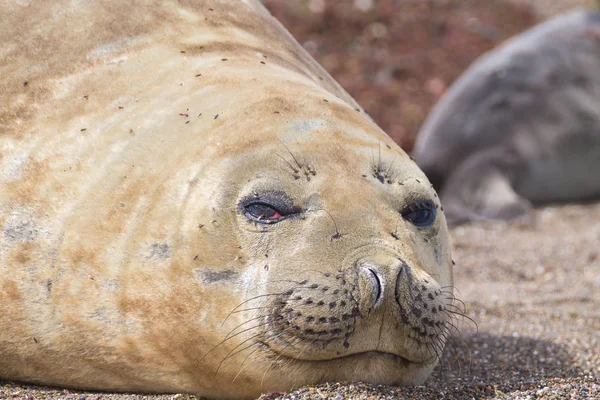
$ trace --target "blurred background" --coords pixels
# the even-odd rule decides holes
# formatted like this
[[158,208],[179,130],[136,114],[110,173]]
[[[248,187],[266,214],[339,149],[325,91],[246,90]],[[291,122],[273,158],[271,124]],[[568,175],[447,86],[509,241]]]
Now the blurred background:
[[393,139],[407,151],[411,150],[418,130],[433,106],[457,77],[481,54],[497,46],[505,40],[557,14],[579,6],[590,6],[597,0],[262,0],[267,7],[308,51],[357,101]]

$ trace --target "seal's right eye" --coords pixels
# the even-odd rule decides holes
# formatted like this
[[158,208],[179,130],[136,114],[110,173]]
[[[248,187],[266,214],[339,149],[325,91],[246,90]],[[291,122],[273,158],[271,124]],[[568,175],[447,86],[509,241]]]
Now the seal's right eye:
[[275,223],[282,219],[281,213],[270,205],[263,203],[252,203],[245,206],[245,215],[249,218],[255,221],[268,224]]
[[239,211],[250,220],[263,224],[273,224],[299,213],[303,210],[295,206],[293,200],[283,192],[275,191],[273,192],[267,192],[259,194],[254,194],[243,199],[239,204]]

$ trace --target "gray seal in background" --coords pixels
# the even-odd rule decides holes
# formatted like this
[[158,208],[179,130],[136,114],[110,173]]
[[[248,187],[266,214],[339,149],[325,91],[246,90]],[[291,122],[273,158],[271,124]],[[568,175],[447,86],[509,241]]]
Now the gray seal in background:
[[413,154],[416,161],[439,191],[449,222],[457,223],[471,220],[490,219],[506,220],[529,215],[532,205],[556,202],[586,201],[600,197],[600,11],[580,9],[541,24],[513,38],[500,47],[482,56],[458,79],[435,107],[418,134]]

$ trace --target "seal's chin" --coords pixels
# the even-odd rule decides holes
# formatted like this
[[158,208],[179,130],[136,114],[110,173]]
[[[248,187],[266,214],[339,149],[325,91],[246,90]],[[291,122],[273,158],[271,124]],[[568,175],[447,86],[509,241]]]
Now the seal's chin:
[[315,359],[305,358],[298,358],[293,355],[285,355],[279,354],[277,358],[281,367],[290,366],[290,374],[296,377],[301,376],[305,382],[314,384],[329,381],[362,381],[374,384],[397,385],[411,385],[423,383],[437,362],[437,359],[413,361],[397,354],[379,351],[365,351],[336,357]]

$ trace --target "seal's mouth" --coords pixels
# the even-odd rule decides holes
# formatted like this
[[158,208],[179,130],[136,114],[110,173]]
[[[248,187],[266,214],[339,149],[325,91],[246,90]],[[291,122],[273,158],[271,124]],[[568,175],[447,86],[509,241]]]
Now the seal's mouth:
[[316,359],[294,357],[289,355],[285,355],[278,352],[265,343],[263,343],[270,351],[276,354],[278,358],[282,358],[292,360],[296,362],[321,363],[327,363],[339,361],[345,362],[349,360],[361,362],[361,360],[365,362],[384,359],[395,363],[401,366],[406,366],[425,365],[436,361],[435,359],[431,360],[413,360],[406,358],[406,357],[391,353],[378,351],[367,351],[323,359],[322,358]]
[[364,360],[378,358],[382,358],[390,360],[394,362],[400,363],[404,365],[419,364],[425,364],[421,361],[409,360],[408,358],[391,353],[376,351],[368,351],[332,358],[326,361],[341,360]]

